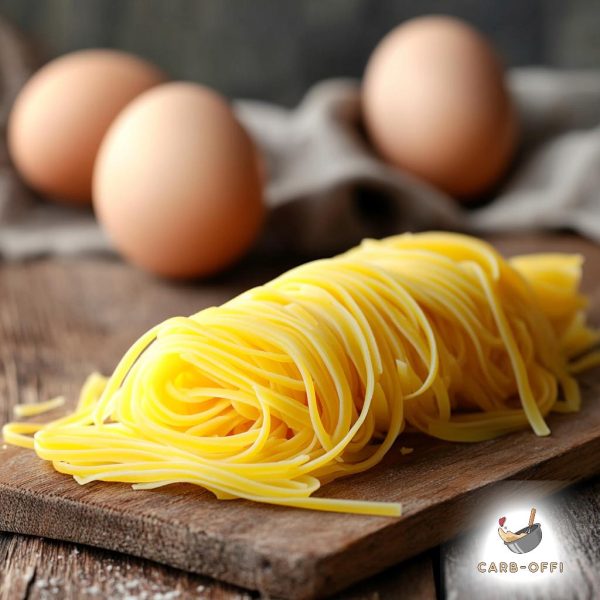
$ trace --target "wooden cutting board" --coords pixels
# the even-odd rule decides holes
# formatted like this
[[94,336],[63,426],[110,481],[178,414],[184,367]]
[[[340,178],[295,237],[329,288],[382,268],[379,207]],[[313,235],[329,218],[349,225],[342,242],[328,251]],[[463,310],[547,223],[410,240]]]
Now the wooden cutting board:
[[[600,383],[597,370],[584,378],[584,405],[579,415],[553,415],[549,420],[552,436],[539,439],[529,431],[478,444],[443,443],[420,436],[403,437],[402,444],[416,448],[413,454],[402,456],[397,448],[375,470],[327,485],[321,493],[329,497],[402,501],[405,515],[398,519],[324,513],[259,505],[243,501],[216,501],[210,494],[192,486],[181,485],[146,492],[134,491],[122,484],[96,483],[81,487],[70,478],[56,473],[31,452],[10,447],[0,450],[0,529],[78,542],[133,554],[251,588],[272,596],[298,599],[327,595],[446,540],[469,527],[472,512],[494,494],[496,484],[507,479],[535,479],[553,484],[540,486],[540,492],[561,487],[600,472]],[[272,277],[282,265],[258,268],[247,265],[223,277],[201,285],[173,285],[155,280],[119,263],[100,259],[81,259],[0,266],[0,421],[7,421],[14,403],[39,401],[62,392],[74,399],[85,374],[96,368],[108,373],[132,340],[154,323],[173,314],[189,314]],[[506,253],[547,249],[584,252],[588,258],[585,285],[592,298],[592,319],[600,323],[600,249],[576,239],[520,238],[499,243]]]

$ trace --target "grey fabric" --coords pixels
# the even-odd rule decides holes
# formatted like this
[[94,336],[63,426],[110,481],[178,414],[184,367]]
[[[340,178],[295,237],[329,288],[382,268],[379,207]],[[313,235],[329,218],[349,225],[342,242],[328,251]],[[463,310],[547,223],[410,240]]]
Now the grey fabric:
[[[309,256],[332,253],[352,245],[367,236],[379,237],[406,230],[449,228],[478,233],[484,232],[550,229],[569,227],[600,242],[600,72],[563,72],[540,69],[521,69],[510,72],[509,81],[522,121],[522,143],[513,166],[492,200],[480,208],[466,210],[435,188],[382,162],[371,150],[360,128],[360,99],[358,82],[347,80],[330,80],[313,87],[296,109],[290,110],[254,101],[235,101],[235,110],[262,151],[267,175],[266,200],[270,210],[267,225],[257,248],[265,252],[294,252]],[[0,144],[0,254],[6,259],[20,259],[47,254],[70,254],[86,252],[111,252],[109,241],[94,221],[91,211],[60,206],[39,199],[21,183],[11,167],[2,134]],[[31,70],[27,47],[10,29],[0,23],[0,125],[3,135],[11,101]]]

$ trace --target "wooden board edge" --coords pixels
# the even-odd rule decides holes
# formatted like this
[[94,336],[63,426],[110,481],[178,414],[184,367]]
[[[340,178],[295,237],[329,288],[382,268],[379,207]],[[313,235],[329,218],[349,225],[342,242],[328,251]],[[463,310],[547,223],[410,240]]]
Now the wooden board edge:
[[[87,545],[142,558],[260,592],[265,595],[300,600],[315,597],[316,591],[312,584],[318,571],[318,555],[273,557],[265,555],[254,549],[250,552],[247,545],[228,542],[226,547],[222,541],[196,532],[185,531],[180,526],[147,516],[118,514],[121,524],[119,528],[106,528],[107,506],[99,507],[56,496],[42,496],[27,490],[15,489],[0,483],[0,531],[35,536]],[[85,519],[87,526],[76,531],[68,524]],[[43,514],[60,513],[60,519],[43,519]],[[27,517],[32,514],[42,515],[39,519],[32,520]],[[152,543],[140,544],[139,539],[152,539]]]
[[[400,563],[429,549],[433,545],[420,542],[418,532],[424,520],[434,528],[440,523],[444,525],[438,529],[435,545],[441,544],[477,525],[470,518],[482,506],[494,501],[500,487],[508,481],[551,481],[551,485],[540,485],[540,499],[576,483],[590,478],[600,473],[600,436],[557,456],[551,457],[535,466],[516,471],[510,478],[490,483],[473,490],[467,491],[448,501],[428,508],[418,514],[399,521],[395,521],[356,542],[342,552],[320,557],[315,588],[315,597],[324,598],[336,593],[365,578],[370,577],[384,570]],[[348,565],[360,564],[360,570],[348,569]],[[578,459],[576,474],[573,469],[573,458]],[[415,541],[410,547],[405,541],[407,537]]]
[[[56,496],[41,496],[27,490],[18,490],[0,483],[0,530],[80,543],[136,556],[261,592],[268,595],[296,600],[329,596],[429,549],[433,540],[420,539],[418,534],[424,520],[432,525],[436,533],[433,543],[438,545],[467,530],[470,516],[475,509],[494,497],[500,480],[465,492],[445,502],[425,509],[416,514],[397,520],[339,551],[335,551],[328,555],[310,554],[300,557],[263,555],[254,549],[250,552],[247,545],[228,542],[226,548],[222,540],[210,538],[200,532],[189,532],[176,525],[145,515],[125,515],[126,524],[118,529],[106,528],[106,513],[108,509]],[[600,472],[600,438],[594,438],[557,456],[551,457],[536,466],[514,471],[512,480],[557,480],[556,491]],[[89,525],[75,535],[68,524],[78,519],[86,519]],[[60,519],[28,519],[27,515],[60,512]],[[143,545],[144,552],[137,550],[140,538],[153,541]],[[574,457],[579,463],[575,477],[572,466]]]

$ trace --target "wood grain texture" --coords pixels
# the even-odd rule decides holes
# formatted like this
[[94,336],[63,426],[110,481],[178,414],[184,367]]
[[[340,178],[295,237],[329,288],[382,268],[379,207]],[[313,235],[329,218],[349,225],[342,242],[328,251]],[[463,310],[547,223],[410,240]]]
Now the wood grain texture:
[[[0,534],[0,600],[99,600],[103,599],[152,600],[253,600],[260,595],[231,585],[138,558],[94,548],[40,538],[15,534]],[[401,596],[404,600],[435,600],[436,594],[431,556],[426,554],[407,561],[400,568],[394,567],[343,592],[333,600],[395,600]]]
[[[549,420],[553,436],[538,439],[529,431],[475,445],[442,443],[419,436],[403,439],[403,444],[416,447],[413,454],[404,456],[392,451],[383,464],[370,472],[329,484],[322,492],[325,496],[403,501],[405,512],[401,519],[393,519],[320,513],[259,505],[242,501],[220,502],[194,486],[174,486],[149,492],[133,491],[126,485],[97,483],[82,487],[55,472],[29,452],[11,448],[0,451],[0,529],[83,543],[150,559],[277,596],[304,598],[326,595],[451,538],[467,526],[469,511],[492,495],[495,482],[508,478],[553,480],[552,490],[600,471],[600,407],[597,383],[592,375],[587,378],[584,408],[580,416],[555,415]],[[0,420],[7,420],[15,402],[33,402],[63,392],[72,399],[86,374],[96,368],[108,373],[132,340],[154,323],[173,314],[188,314],[210,304],[217,304],[234,294],[275,274],[282,265],[259,269],[243,269],[202,285],[169,285],[146,276],[116,262],[90,259],[63,261],[44,261],[0,267]],[[583,250],[589,258],[586,284],[593,297],[596,317],[599,306],[600,249],[577,240],[524,240],[503,244],[509,250],[526,246]]]
[[19,535],[1,535],[0,540],[0,562],[7,567],[0,571],[0,600],[44,600],[48,599],[75,600],[123,599],[134,600],[183,600],[187,598],[209,598],[213,600],[251,600],[254,596],[250,593],[225,584],[216,583],[202,577],[139,559],[96,549],[81,547],[72,544]]

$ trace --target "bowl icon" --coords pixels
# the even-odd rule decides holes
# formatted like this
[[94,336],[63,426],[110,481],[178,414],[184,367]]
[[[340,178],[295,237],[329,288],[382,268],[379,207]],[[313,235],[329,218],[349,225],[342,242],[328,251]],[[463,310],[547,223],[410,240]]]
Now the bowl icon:
[[513,552],[518,554],[522,554],[530,552],[538,546],[542,539],[542,532],[540,523],[536,523],[531,526],[526,527],[516,532],[517,535],[526,533],[526,535],[512,542],[504,542],[507,547]]

